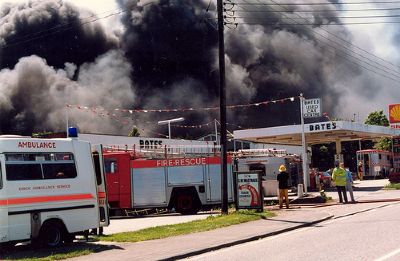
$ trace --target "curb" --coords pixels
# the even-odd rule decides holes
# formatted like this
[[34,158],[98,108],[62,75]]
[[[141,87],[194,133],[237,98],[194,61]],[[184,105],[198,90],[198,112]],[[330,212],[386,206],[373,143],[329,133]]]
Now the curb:
[[260,235],[255,236],[223,244],[198,250],[191,252],[170,257],[163,259],[159,259],[162,260],[172,260],[183,259],[202,254],[212,251],[218,250],[229,247],[249,242],[277,235],[298,229],[311,226],[327,220],[331,219],[335,216],[333,215],[328,215],[328,216],[320,219],[299,225],[292,227],[279,230]]

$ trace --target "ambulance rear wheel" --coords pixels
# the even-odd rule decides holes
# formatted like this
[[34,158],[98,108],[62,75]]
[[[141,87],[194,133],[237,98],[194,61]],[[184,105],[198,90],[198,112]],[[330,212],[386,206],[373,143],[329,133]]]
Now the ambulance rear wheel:
[[53,221],[49,221],[44,224],[41,229],[39,239],[41,244],[46,247],[55,247],[61,245],[63,241],[63,230],[64,232],[63,226],[58,223],[60,222]]

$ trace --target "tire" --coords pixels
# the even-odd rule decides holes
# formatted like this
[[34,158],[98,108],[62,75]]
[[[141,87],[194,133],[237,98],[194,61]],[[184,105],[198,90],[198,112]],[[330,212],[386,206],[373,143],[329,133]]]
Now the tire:
[[54,247],[58,246],[62,244],[64,239],[64,230],[63,226],[58,223],[60,222],[51,221],[50,222],[46,222],[42,227],[40,231],[39,238],[39,242],[40,242],[42,246],[49,247]]
[[196,214],[198,211],[197,205],[192,195],[188,194],[179,194],[181,195],[177,195],[175,202],[175,208],[177,212],[182,214],[185,215]]
[[8,242],[4,243],[0,243],[0,253],[6,253],[10,251],[15,247],[16,243],[14,242]]
[[63,237],[64,239],[64,243],[70,244],[68,243],[73,243],[73,242],[75,239],[75,235],[73,234],[67,233],[67,231]]

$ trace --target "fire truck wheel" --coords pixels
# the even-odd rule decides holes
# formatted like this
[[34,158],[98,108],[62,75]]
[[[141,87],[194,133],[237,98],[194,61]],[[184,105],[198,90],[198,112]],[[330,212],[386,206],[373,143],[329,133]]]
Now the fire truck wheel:
[[63,227],[59,222],[55,221],[48,221],[43,225],[40,231],[39,238],[41,244],[46,247],[55,247],[61,245],[63,241],[63,231],[64,231]]
[[193,196],[189,194],[181,194],[176,197],[175,208],[177,212],[183,214],[183,215],[196,214],[198,211]]

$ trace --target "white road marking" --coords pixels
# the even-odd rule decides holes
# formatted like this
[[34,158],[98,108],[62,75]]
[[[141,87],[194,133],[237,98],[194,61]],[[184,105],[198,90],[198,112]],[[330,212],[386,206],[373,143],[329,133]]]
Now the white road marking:
[[388,259],[400,253],[400,248],[398,249],[393,251],[384,256],[381,257],[375,260],[376,261],[383,261]]

